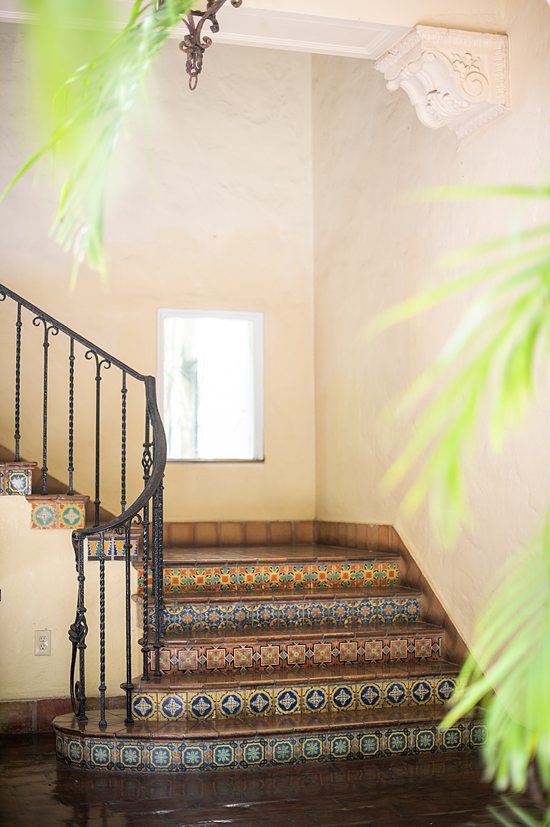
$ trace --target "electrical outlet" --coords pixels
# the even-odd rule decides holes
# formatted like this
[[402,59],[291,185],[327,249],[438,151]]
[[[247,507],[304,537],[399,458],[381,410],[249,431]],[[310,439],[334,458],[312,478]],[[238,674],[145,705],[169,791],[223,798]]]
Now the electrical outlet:
[[35,656],[51,656],[51,630],[35,630],[34,636],[35,652],[34,650]]

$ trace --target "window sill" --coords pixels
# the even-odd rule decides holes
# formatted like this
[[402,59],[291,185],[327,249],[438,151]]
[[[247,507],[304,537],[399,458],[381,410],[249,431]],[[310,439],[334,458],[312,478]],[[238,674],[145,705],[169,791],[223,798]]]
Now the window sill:
[[264,458],[254,459],[203,459],[197,458],[193,459],[189,459],[181,458],[183,459],[167,458],[167,464],[261,464],[265,463],[265,456]]

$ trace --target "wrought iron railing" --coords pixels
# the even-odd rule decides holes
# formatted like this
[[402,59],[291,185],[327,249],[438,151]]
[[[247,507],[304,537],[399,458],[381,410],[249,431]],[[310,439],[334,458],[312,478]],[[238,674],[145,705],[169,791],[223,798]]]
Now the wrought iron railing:
[[[86,655],[88,628],[86,617],[86,547],[91,537],[96,545],[99,570],[99,726],[106,727],[106,656],[105,565],[109,552],[119,539],[125,570],[123,600],[126,676],[123,688],[126,695],[126,723],[132,723],[132,668],[131,575],[132,555],[136,553],[140,538],[145,585],[142,603],[143,625],[141,642],[142,680],[160,676],[160,658],[163,603],[163,479],[166,460],[166,438],[156,399],[155,378],[139,373],[6,287],[0,284],[0,303],[11,299],[15,304],[14,453],[16,462],[22,459],[22,416],[24,408],[22,373],[27,313],[30,317],[31,327],[42,329],[42,374],[41,407],[37,420],[29,427],[41,429],[40,489],[43,495],[48,494],[49,420],[51,402],[49,394],[52,337],[68,336],[66,393],[68,496],[75,496],[75,394],[78,357],[83,356],[95,369],[88,380],[92,382],[95,408],[91,449],[93,472],[93,525],[73,531],[72,537],[77,575],[77,602],[75,618],[68,631],[72,648],[70,675],[70,694],[75,714],[80,721],[87,721],[86,672]],[[102,373],[110,369],[120,371],[120,514],[107,520],[102,512],[102,470],[105,460],[102,444]],[[139,475],[143,484],[131,504],[127,506],[129,449],[128,432],[128,388],[132,379],[143,388],[144,440],[133,460],[140,465]],[[155,610],[149,611],[148,572],[152,575],[151,599]],[[107,458],[112,468],[113,458],[110,452]],[[56,445],[56,455],[63,449]]]

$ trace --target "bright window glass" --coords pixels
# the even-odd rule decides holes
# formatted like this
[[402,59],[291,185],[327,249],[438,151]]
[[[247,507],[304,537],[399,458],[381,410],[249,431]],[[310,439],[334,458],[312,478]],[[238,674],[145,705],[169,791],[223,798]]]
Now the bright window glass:
[[263,315],[254,313],[161,310],[159,319],[160,393],[168,444],[168,458],[174,460],[263,460],[262,362],[263,344]]

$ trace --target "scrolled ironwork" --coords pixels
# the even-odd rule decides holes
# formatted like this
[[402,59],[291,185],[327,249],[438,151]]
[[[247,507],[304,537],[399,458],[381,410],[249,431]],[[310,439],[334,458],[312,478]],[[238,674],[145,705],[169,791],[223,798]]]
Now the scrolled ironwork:
[[20,413],[21,391],[21,351],[22,329],[22,312],[21,303],[18,302],[17,307],[16,333],[15,380],[15,401],[14,424],[14,430],[15,462],[21,461],[20,448],[20,441],[21,437],[20,428]]
[[68,495],[74,495],[74,399],[75,373],[75,363],[74,338],[70,337],[69,368],[69,400],[68,425]]
[[41,491],[43,495],[47,495],[47,478],[48,466],[47,461],[48,447],[47,443],[48,439],[48,380],[50,336],[57,336],[59,333],[59,327],[47,317],[43,314],[38,313],[32,320],[32,325],[38,327],[43,324],[43,411],[42,434],[42,455],[41,478]]
[[100,517],[100,509],[101,501],[100,497],[101,473],[101,381],[101,368],[107,370],[111,368],[111,359],[100,356],[93,347],[85,352],[85,359],[90,360],[95,359],[96,367],[95,381],[96,385],[95,418],[95,482],[94,486],[95,490],[94,504],[95,526],[99,525]]
[[121,511],[124,511],[126,504],[126,465],[127,461],[126,457],[127,443],[127,391],[126,374],[123,370],[122,375],[121,400]]
[[[216,16],[228,0],[208,0],[206,11],[191,10],[182,19],[188,31],[179,45],[180,50],[186,54],[186,71],[189,77],[189,87],[192,91],[197,88],[198,78],[202,70],[205,51],[212,45],[212,38],[203,32],[205,25],[209,23],[211,33],[216,34],[219,30],[219,23]],[[242,0],[231,0],[231,5],[236,8],[242,6]]]

